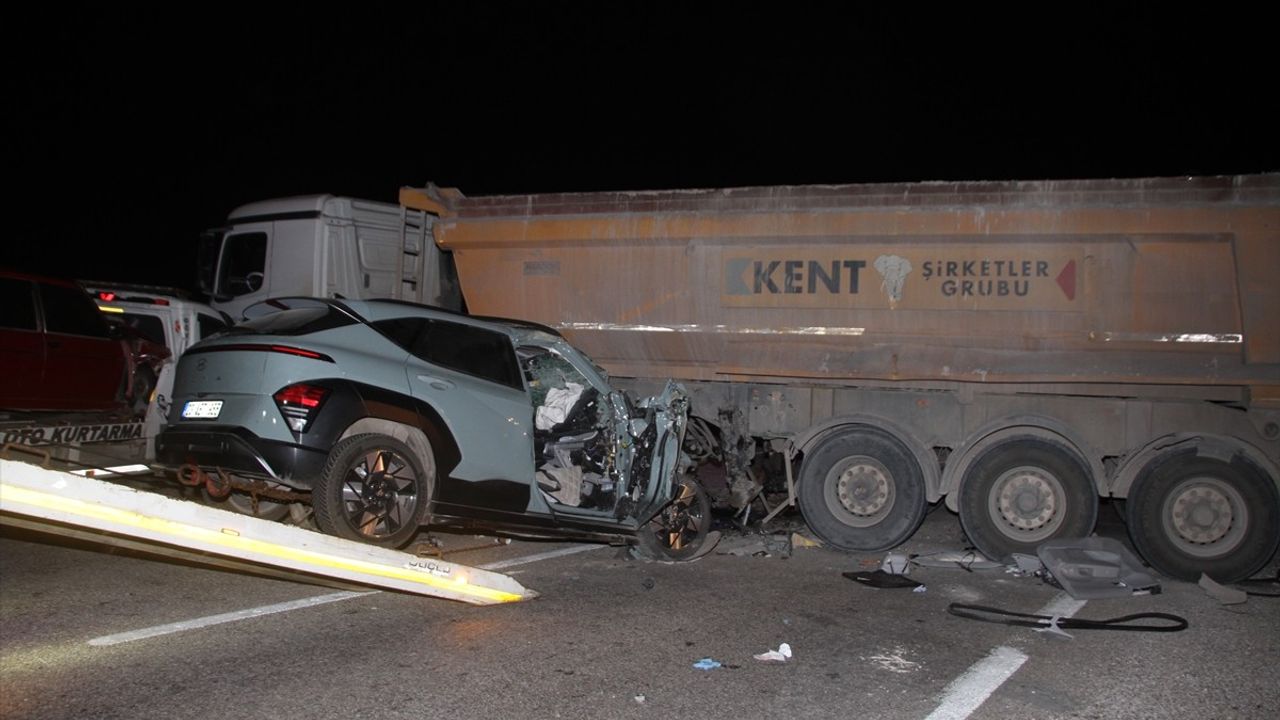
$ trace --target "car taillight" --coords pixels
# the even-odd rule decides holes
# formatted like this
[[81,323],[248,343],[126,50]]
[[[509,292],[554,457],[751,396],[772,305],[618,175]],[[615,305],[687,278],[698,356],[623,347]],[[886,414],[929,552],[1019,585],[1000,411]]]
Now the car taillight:
[[329,392],[326,388],[301,383],[284,387],[275,393],[273,397],[282,415],[293,432],[305,432]]

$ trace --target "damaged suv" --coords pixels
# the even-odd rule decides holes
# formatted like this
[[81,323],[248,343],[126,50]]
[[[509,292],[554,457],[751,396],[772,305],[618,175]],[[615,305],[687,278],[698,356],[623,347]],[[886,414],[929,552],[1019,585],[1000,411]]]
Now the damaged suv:
[[406,302],[286,298],[266,301],[246,310],[247,321],[189,349],[179,363],[168,427],[157,437],[158,464],[221,488],[249,489],[270,499],[308,492],[319,529],[343,537],[397,548],[409,542],[423,524],[450,526],[523,537],[566,538],[637,544],[649,555],[677,559],[694,555],[710,527],[707,497],[689,475],[681,450],[688,404],[682,388],[670,382],[660,396],[636,403],[610,385],[603,371],[551,329],[522,322],[472,317]]

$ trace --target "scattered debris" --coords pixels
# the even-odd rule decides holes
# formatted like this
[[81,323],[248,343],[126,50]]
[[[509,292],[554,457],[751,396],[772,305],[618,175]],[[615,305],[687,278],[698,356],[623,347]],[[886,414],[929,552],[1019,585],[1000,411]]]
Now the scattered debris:
[[711,658],[703,658],[693,664],[693,668],[701,670],[706,670],[708,671],[722,667],[721,663]]
[[1154,612],[1139,613],[1099,620],[1091,620],[1057,615],[1053,616],[1016,612],[993,607],[952,603],[948,607],[948,612],[959,617],[993,623],[1032,628],[1055,635],[1067,635],[1063,629],[1086,629],[1154,632],[1177,632],[1189,627],[1186,619],[1176,615]]
[[635,703],[642,704],[646,701],[646,696],[642,694],[638,694],[634,696]]
[[921,584],[912,589],[914,593],[923,593],[927,591],[927,587],[925,585]]
[[879,665],[883,669],[896,673],[903,674],[917,671],[922,667],[920,663],[903,658],[905,651],[902,647],[895,647],[891,653],[886,652],[881,654],[871,656],[862,659]]
[[792,657],[792,650],[789,644],[784,642],[775,650],[770,650],[764,653],[753,655],[755,659],[761,661],[784,662]]
[[1004,568],[1003,564],[991,560],[974,550],[951,550],[912,555],[910,557],[911,563],[924,567],[951,568],[958,568],[966,571],[995,569]]
[[894,575],[904,575],[908,573],[909,569],[910,561],[907,555],[900,553],[888,553],[881,563],[880,569],[885,572]]
[[781,534],[748,534],[726,537],[721,541],[720,546],[717,550],[718,554],[727,555],[761,557],[768,557],[777,556],[785,559],[791,555],[793,540],[792,536]]
[[1202,574],[1197,584],[1210,596],[1223,605],[1241,604],[1247,602],[1248,594],[1244,591],[1224,586],[1211,579],[1208,575]]
[[1044,565],[1037,556],[1020,553],[1013,553],[1012,557],[1014,564],[1007,567],[1006,572],[1020,577],[1033,576],[1037,576],[1045,571]]
[[1116,540],[1102,537],[1083,538],[1067,538],[1048,541],[1038,546],[1037,555],[1055,582],[1074,598],[1079,600],[1161,593],[1160,582],[1146,570],[1134,554]]
[[841,573],[846,578],[854,581],[859,584],[881,589],[908,588],[914,589],[918,587],[923,587],[923,584],[911,579],[904,575],[894,575],[881,570],[874,571],[852,571]]
[[800,533],[792,533],[791,538],[791,544],[792,548],[811,548],[823,546],[821,542]]
[[651,577],[645,577],[641,582],[642,587],[647,590],[650,590],[654,588],[657,582]]

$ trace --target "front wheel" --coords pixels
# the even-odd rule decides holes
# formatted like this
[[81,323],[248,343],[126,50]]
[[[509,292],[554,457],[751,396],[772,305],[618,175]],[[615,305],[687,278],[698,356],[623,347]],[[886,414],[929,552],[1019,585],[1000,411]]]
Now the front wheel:
[[323,472],[313,487],[312,500],[316,523],[323,532],[371,544],[396,548],[406,545],[415,535],[425,516],[433,477],[411,449],[401,441],[381,434],[353,435],[338,443],[331,452]]
[[968,469],[962,481],[959,504],[960,520],[966,535],[983,554],[994,560],[1005,561],[1014,553],[1034,555],[1040,544],[1051,539],[1085,537],[1092,532],[1096,520],[1098,501],[1087,467],[1075,454],[1059,444],[1038,437],[1017,437],[1003,441],[986,450]]
[[651,520],[638,530],[637,543],[642,554],[653,559],[682,560],[690,559],[698,553],[709,532],[711,520],[711,506],[705,490],[691,478],[685,476],[678,481],[672,501]]
[[1128,498],[1127,513],[1130,536],[1143,558],[1162,573],[1181,580],[1196,581],[1203,572],[1219,582],[1230,583],[1246,579],[1262,568],[1275,552],[1280,541],[1280,504],[1274,482],[1253,466],[1238,459],[1231,462],[1184,452],[1155,459],[1144,469]]
[[867,552],[887,549],[905,542],[922,523],[927,506],[924,476],[919,464],[906,445],[895,437],[879,429],[859,426],[831,435],[805,454],[800,471],[798,504],[809,528],[827,544],[846,550]]

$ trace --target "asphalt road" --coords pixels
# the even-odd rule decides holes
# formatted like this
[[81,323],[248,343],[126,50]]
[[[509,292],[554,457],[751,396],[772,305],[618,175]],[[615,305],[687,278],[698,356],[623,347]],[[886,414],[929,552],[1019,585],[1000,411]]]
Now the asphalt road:
[[[388,592],[374,592],[303,608],[108,645],[90,643],[115,634],[338,593],[328,588],[140,557],[132,553],[58,541],[5,527],[0,533],[0,718],[646,718],[902,718],[957,717],[991,718],[1202,718],[1273,717],[1280,702],[1280,600],[1252,598],[1245,605],[1222,607],[1193,584],[1165,581],[1161,595],[1076,603],[1038,579],[954,568],[914,568],[926,591],[868,589],[842,577],[841,572],[873,566],[879,558],[797,547],[788,558],[713,553],[692,564],[672,565],[636,561],[617,548],[598,547],[505,570],[542,596],[531,602],[485,608]],[[1053,605],[1056,613],[1094,619],[1152,610],[1182,615],[1191,626],[1178,634],[1075,630],[1073,639],[950,616],[951,602],[981,603],[1032,613]],[[521,543],[464,550],[486,542],[469,536],[446,536],[447,557],[472,566],[535,555],[567,545]],[[938,509],[902,551],[923,553],[964,546],[956,517]],[[761,662],[752,657],[786,642],[794,652],[786,663]],[[716,670],[695,669],[702,657],[722,663]],[[724,551],[745,541],[726,536]]]

